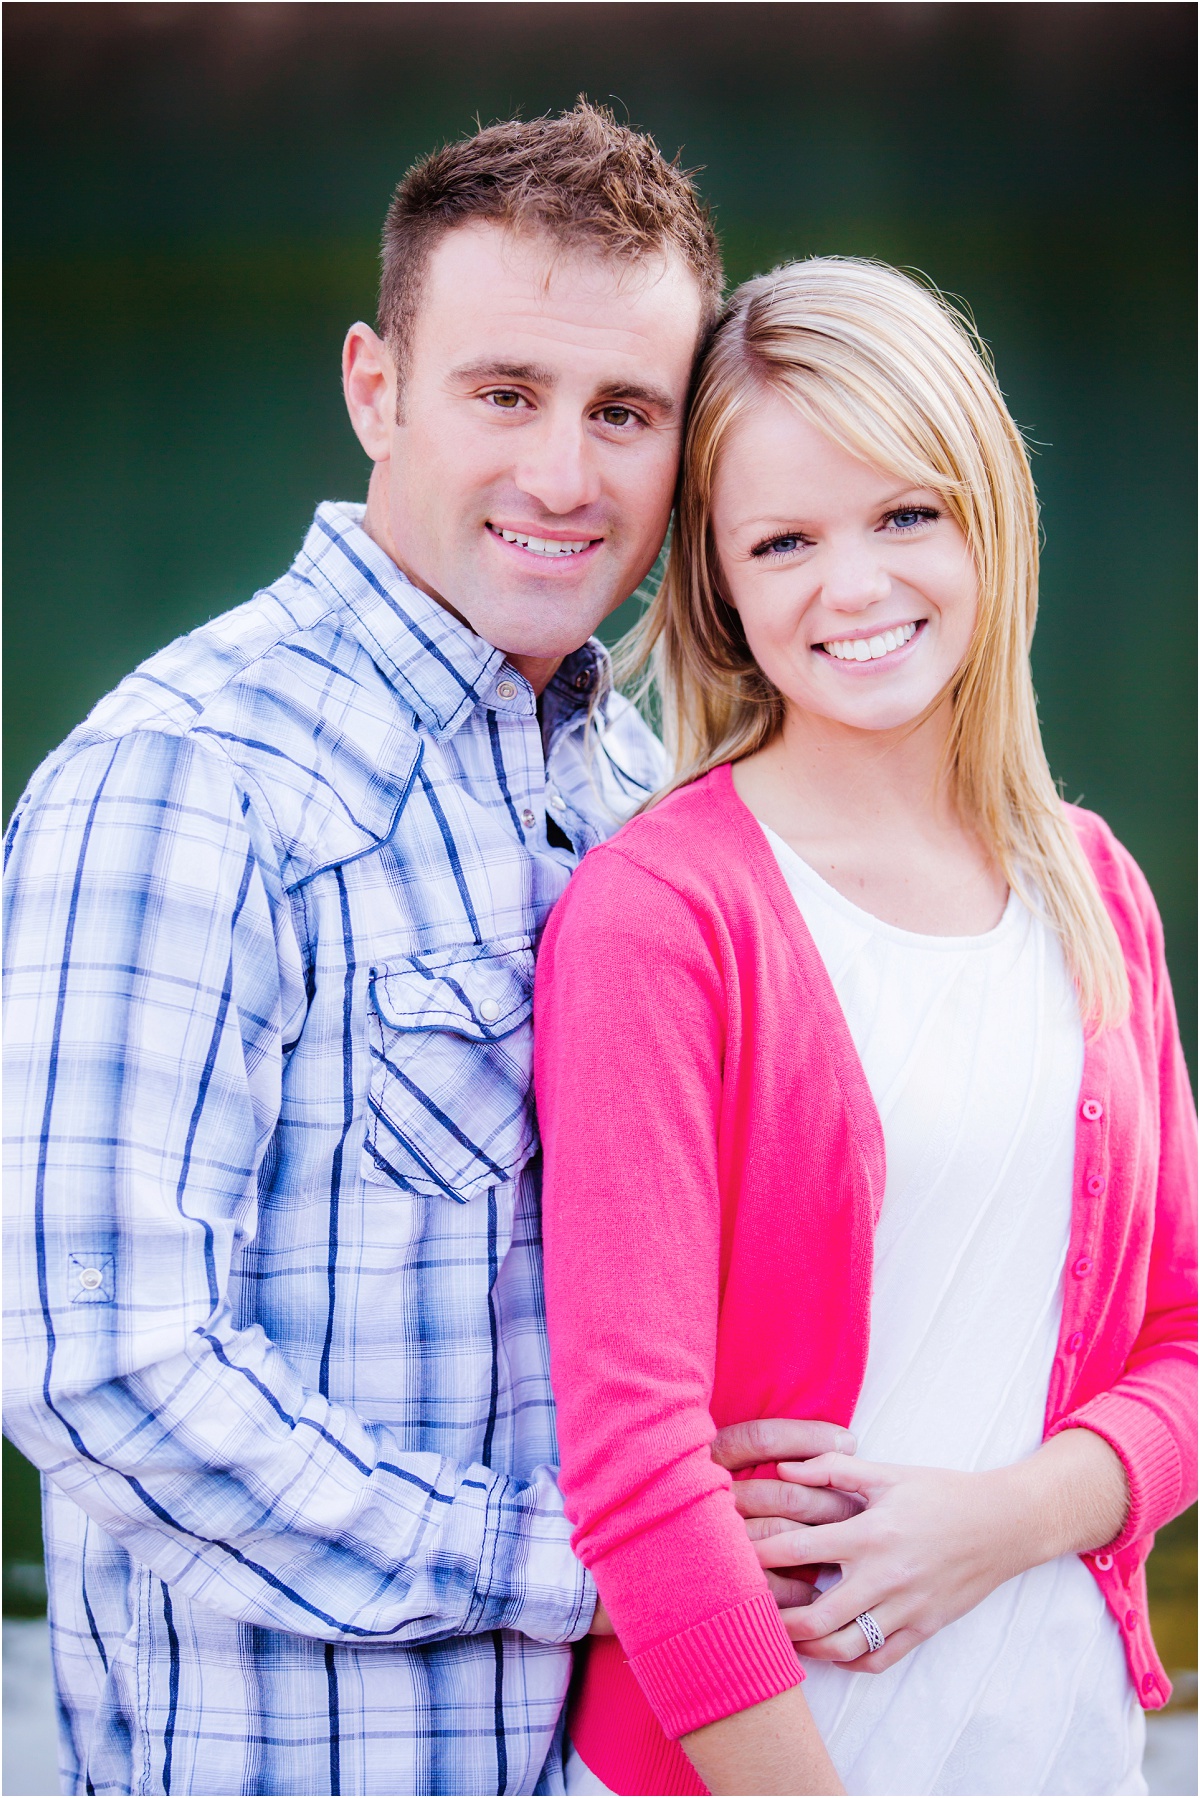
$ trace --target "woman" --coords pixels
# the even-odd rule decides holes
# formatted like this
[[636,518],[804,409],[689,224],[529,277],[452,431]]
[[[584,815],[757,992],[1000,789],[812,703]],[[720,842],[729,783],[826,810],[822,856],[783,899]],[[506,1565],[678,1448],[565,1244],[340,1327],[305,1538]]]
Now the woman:
[[[1189,1503],[1194,1490],[1194,1120],[1153,903],[1142,875],[1099,818],[1061,803],[1041,749],[1028,657],[1036,604],[1038,516],[1026,455],[979,342],[941,300],[897,272],[865,262],[818,258],[746,284],[732,300],[698,375],[669,574],[644,626],[679,772],[674,790],[587,858],[548,925],[537,973],[538,1102],[544,1143],[547,1295],[567,1510],[618,1638],[592,1643],[573,1717],[568,1789],[627,1792],[1141,1792],[1142,1707],[1161,1706],[1170,1692],[1148,1632],[1143,1565],[1155,1530]],[[856,1495],[863,1508],[841,1523],[763,1525],[752,1542],[707,1443],[725,1420],[766,1415],[821,1416],[854,1428],[859,1449],[779,1471]]]

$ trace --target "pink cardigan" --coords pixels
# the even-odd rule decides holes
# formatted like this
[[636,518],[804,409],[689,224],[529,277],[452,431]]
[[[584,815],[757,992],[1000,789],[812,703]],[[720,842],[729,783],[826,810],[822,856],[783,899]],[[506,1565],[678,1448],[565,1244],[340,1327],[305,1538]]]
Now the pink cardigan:
[[[543,1141],[546,1290],[566,1504],[577,1554],[592,1571],[619,1636],[592,1642],[570,1727],[587,1765],[617,1793],[701,1793],[704,1789],[674,1738],[795,1685],[803,1677],[731,1498],[731,1481],[708,1453],[715,1425],[789,1414],[849,1423],[863,1375],[868,1341],[873,1230],[885,1186],[880,1120],[828,976],[763,834],[722,767],[635,820],[587,856],[552,916],[539,955],[536,996],[537,1095]],[[1195,1118],[1166,974],[1160,923],[1143,875],[1097,816],[1070,811],[1125,950],[1134,1001],[1129,1021],[1088,1043],[1076,1127],[1075,1193],[1063,1322],[1047,1400],[1045,1434],[1084,1424],[1111,1443],[1126,1465],[1133,1500],[1126,1530],[1109,1549],[1086,1558],[1123,1632],[1132,1679],[1146,1708],[1161,1708],[1171,1691],[1149,1634],[1143,1566],[1155,1531],[1195,1494]]]

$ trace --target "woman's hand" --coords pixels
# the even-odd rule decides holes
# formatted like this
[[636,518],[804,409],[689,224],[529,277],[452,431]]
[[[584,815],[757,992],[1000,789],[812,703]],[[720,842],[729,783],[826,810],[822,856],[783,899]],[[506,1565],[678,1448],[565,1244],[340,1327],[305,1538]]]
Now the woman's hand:
[[[1129,1500],[1124,1466],[1109,1445],[1089,1430],[1071,1429],[1049,1441],[1024,1463],[980,1473],[874,1464],[836,1453],[780,1468],[781,1476],[807,1486],[831,1486],[864,1499],[867,1508],[848,1520],[800,1529],[770,1518],[750,1526],[764,1568],[792,1568],[817,1562],[842,1566],[843,1580],[811,1603],[782,1612],[789,1634],[807,1657],[853,1663],[856,1671],[882,1672],[1016,1574],[1062,1554],[1100,1548],[1120,1534]],[[869,1653],[855,1616],[869,1610],[886,1638],[884,1648]]]

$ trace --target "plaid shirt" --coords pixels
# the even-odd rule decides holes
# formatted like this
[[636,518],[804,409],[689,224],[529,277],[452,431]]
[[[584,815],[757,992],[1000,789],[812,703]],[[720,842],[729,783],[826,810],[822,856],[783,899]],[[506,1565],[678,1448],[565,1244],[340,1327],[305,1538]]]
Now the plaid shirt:
[[38,772],[14,817],[8,867],[8,1432],[44,1473],[50,1610],[66,1784],[75,1793],[523,1793],[562,1791],[560,1723],[573,1642],[587,1631],[595,1590],[572,1554],[560,1497],[543,1315],[531,1070],[531,984],[537,935],[576,862],[661,778],[663,753],[630,705],[610,691],[605,651],[593,642],[565,661],[537,711],[532,691],[496,651],[408,583],[360,527],[360,508],[322,505],[292,571],[247,604],[158,653],[111,694]]

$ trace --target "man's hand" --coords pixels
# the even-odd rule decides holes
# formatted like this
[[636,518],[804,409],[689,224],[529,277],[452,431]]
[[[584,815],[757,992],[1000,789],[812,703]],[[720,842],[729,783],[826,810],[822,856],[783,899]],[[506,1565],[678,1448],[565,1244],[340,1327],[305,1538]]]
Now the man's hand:
[[[763,1419],[729,1426],[719,1431],[711,1447],[712,1459],[732,1472],[784,1461],[795,1464],[826,1453],[855,1454],[856,1440],[848,1430],[819,1420]],[[752,1539],[805,1526],[840,1522],[856,1514],[864,1503],[857,1495],[823,1488],[807,1488],[780,1478],[734,1480],[732,1496]],[[764,1569],[780,1610],[809,1605],[818,1594],[803,1566]]]
[[[767,1464],[804,1462],[826,1453],[855,1454],[856,1442],[851,1432],[839,1426],[821,1421],[781,1419],[761,1419],[725,1427],[718,1432],[710,1448],[714,1462],[734,1473]],[[856,1514],[864,1505],[858,1494],[803,1486],[781,1478],[734,1480],[733,1497],[743,1518],[778,1518],[801,1524],[821,1524],[841,1521]]]
[[[795,1464],[829,1453],[855,1454],[856,1440],[846,1428],[820,1421],[763,1418],[719,1429],[711,1447],[713,1461],[733,1473],[782,1461]],[[855,1494],[819,1488],[809,1488],[778,1478],[734,1480],[733,1497],[752,1539],[817,1524],[840,1522],[856,1514],[865,1502]],[[798,1568],[765,1569],[769,1585],[781,1610],[807,1605],[817,1596],[815,1587]],[[602,1636],[616,1633],[602,1602],[598,1601],[588,1635]]]

